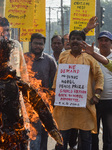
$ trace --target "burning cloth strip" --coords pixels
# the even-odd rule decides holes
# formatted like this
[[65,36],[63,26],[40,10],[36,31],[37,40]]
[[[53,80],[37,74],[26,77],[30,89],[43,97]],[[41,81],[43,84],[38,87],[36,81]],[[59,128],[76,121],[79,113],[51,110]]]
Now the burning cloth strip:
[[55,120],[53,118],[49,108],[45,101],[44,101],[38,93],[34,88],[30,86],[26,83],[21,80],[17,81],[17,83],[19,87],[20,91],[22,91],[22,93],[25,100],[26,98],[27,102],[29,98],[29,102],[33,107],[34,109],[37,113],[38,114],[41,121],[43,125],[52,138],[54,138],[57,142],[58,143],[62,145],[63,145],[62,137],[58,130]]

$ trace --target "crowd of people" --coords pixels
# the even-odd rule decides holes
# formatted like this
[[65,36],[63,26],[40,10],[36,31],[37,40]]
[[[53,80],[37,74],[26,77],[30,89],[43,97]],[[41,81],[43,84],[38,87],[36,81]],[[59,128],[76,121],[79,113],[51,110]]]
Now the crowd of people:
[[[66,34],[62,37],[59,35],[54,35],[51,39],[51,47],[53,52],[51,56],[50,54],[44,53],[46,38],[42,34],[38,33],[33,33],[31,36],[31,46],[29,52],[24,54],[22,48],[21,44],[17,41],[10,38],[10,31],[9,24],[8,20],[4,17],[0,17],[0,40],[5,39],[9,39],[16,44],[15,45],[11,54],[10,55],[9,66],[11,66],[13,70],[16,70],[17,76],[21,78],[25,82],[29,83],[29,73],[30,73],[28,69],[29,61],[31,61],[30,66],[35,78],[42,81],[43,90],[45,93],[47,89],[55,91],[59,66],[61,64],[78,64],[90,67],[88,75],[87,88],[87,92],[86,107],[68,107],[57,105],[53,105],[53,116],[58,126],[58,128],[63,138],[63,146],[58,143],[55,146],[54,150],[67,150],[69,144],[70,150],[99,150],[99,132],[102,121],[103,131],[102,135],[103,143],[103,150],[112,150],[112,110],[111,112],[112,104],[112,91],[111,87],[112,81],[112,53],[111,49],[112,45],[112,34],[108,31],[103,31],[99,34],[98,39],[98,48],[94,46],[94,43],[91,45],[85,42],[87,33],[98,25],[96,16],[90,19],[86,27],[82,31],[74,30]],[[34,118],[38,121],[32,121],[30,117],[24,114],[27,114],[26,105],[22,96],[22,94],[20,91],[20,99],[21,107],[23,114],[24,125],[30,132],[29,121],[37,132],[35,139],[30,139],[29,135],[29,141],[26,149],[33,150],[47,150],[48,134],[44,128],[39,118]],[[52,98],[52,102],[56,102],[53,96]]]

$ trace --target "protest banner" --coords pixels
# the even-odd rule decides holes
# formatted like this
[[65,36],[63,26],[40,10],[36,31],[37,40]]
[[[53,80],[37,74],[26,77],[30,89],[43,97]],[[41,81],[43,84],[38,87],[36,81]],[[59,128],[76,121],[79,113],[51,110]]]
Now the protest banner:
[[[95,16],[96,6],[96,0],[71,0],[71,7],[70,22],[70,33],[73,30],[81,30],[86,27],[86,26],[88,22],[91,17]],[[86,35],[91,36],[93,36],[95,34],[95,30],[93,29]]]
[[44,35],[45,37],[46,35],[46,23],[45,19],[46,21],[45,12],[45,0],[35,0],[34,15],[34,23],[33,27],[27,28],[21,28],[20,31],[20,41],[25,41],[23,42],[29,41],[30,41],[30,40],[32,33],[40,33]]
[[5,15],[5,16],[8,20],[10,24],[11,28],[22,28],[22,27],[26,28],[31,27],[33,26],[34,14],[34,0],[6,0]]
[[59,64],[58,73],[57,75],[56,88],[55,102],[54,105],[62,106],[73,107],[86,107],[87,96],[87,92],[88,78],[90,66],[89,65],[71,64]]

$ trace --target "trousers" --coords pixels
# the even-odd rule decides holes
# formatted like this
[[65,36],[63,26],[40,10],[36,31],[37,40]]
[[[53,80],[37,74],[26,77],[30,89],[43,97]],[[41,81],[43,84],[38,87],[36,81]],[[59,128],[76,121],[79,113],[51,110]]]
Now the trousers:
[[102,138],[103,140],[103,150],[112,150],[112,100],[100,100],[98,104],[96,104],[96,110],[97,118],[97,122],[98,134],[93,134],[92,137],[92,150],[99,150],[99,138],[98,138],[100,126],[100,121],[102,121],[103,130],[103,134]]
[[[81,146],[80,150],[92,150],[92,138],[91,131],[89,131],[79,130],[80,138],[81,142]],[[62,134],[64,145],[62,146],[58,144],[56,144],[55,149],[56,150],[67,150],[67,146],[69,139],[69,135],[71,134],[69,134],[71,129],[67,130],[61,130],[60,133]]]

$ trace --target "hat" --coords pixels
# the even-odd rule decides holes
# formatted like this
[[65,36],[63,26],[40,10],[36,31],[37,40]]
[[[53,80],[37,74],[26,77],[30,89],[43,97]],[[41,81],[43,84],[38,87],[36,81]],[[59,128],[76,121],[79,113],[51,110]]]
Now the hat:
[[111,40],[112,40],[112,34],[108,31],[104,31],[100,33],[98,37],[98,39],[103,38],[101,37],[105,37]]

